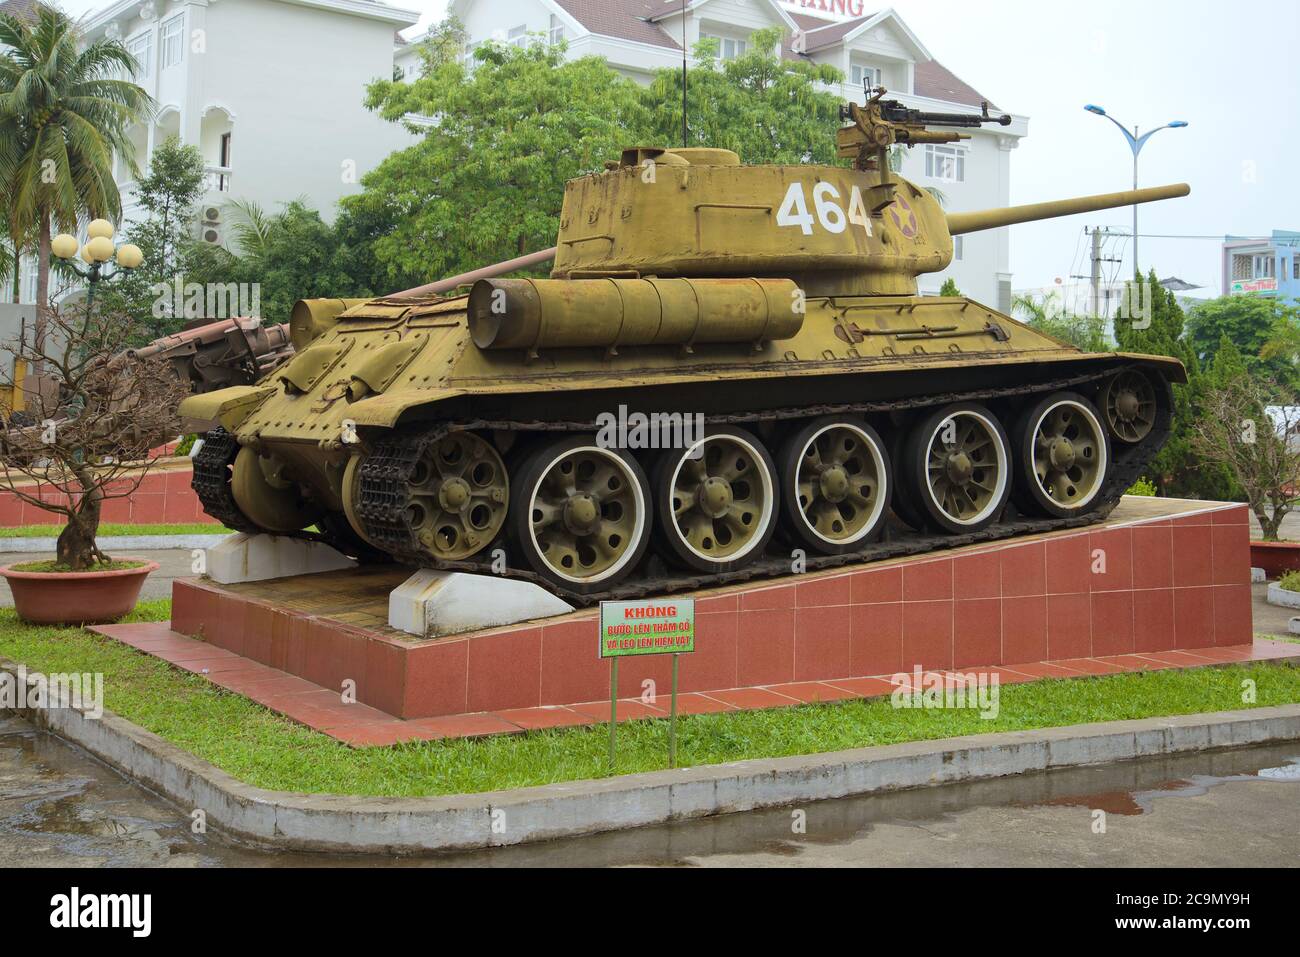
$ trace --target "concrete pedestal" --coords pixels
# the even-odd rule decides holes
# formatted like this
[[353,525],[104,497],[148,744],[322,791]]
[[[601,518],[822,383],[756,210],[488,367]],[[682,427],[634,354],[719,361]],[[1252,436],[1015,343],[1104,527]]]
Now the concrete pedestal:
[[389,627],[424,638],[468,632],[565,614],[574,610],[572,606],[533,583],[491,576],[420,569],[389,595]]
[[356,567],[356,562],[324,543],[279,536],[237,533],[207,550],[207,575],[219,584],[236,584],[292,577]]

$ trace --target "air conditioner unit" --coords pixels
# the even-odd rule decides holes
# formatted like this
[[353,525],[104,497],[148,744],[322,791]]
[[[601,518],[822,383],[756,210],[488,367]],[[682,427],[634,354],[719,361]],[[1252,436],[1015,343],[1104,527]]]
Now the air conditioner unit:
[[202,237],[204,241],[213,244],[220,244],[221,240],[220,231],[211,224],[206,224],[202,230]]
[[219,207],[213,206],[204,207],[203,216],[203,220],[205,224],[219,224],[221,219],[221,212]]

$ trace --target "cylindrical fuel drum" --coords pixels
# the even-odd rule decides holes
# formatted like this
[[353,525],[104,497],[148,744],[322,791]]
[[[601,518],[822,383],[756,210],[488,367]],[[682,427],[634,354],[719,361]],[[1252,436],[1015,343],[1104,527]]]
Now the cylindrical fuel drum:
[[606,278],[567,280],[491,279],[478,281],[470,293],[468,309],[470,332],[480,349],[525,349],[675,345],[766,341],[792,338],[801,328],[804,315],[803,298],[794,282],[780,279],[634,279]]

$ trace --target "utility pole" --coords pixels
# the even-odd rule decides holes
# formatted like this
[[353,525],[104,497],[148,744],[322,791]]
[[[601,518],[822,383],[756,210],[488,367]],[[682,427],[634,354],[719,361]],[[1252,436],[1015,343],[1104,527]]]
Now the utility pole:
[[1071,275],[1071,279],[1087,279],[1090,283],[1091,309],[1092,316],[1110,319],[1109,299],[1103,312],[1102,295],[1102,263],[1119,263],[1123,260],[1103,256],[1103,238],[1110,235],[1110,230],[1095,226],[1089,231],[1091,236],[1090,272],[1087,276]]

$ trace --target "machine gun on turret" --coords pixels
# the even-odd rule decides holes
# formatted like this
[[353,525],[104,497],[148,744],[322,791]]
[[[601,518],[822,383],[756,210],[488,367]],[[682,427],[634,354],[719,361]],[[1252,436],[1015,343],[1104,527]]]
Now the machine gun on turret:
[[878,172],[881,180],[869,202],[872,212],[878,215],[893,202],[897,183],[891,175],[888,152],[895,146],[911,147],[920,144],[947,144],[970,138],[968,134],[927,129],[931,126],[978,128],[987,123],[1009,126],[1013,119],[1008,115],[991,116],[987,101],[983,102],[981,114],[931,113],[909,108],[897,100],[885,100],[886,88],[877,87],[864,107],[852,102],[841,107],[841,119],[849,124],[837,132],[838,156],[853,159],[856,170]]

